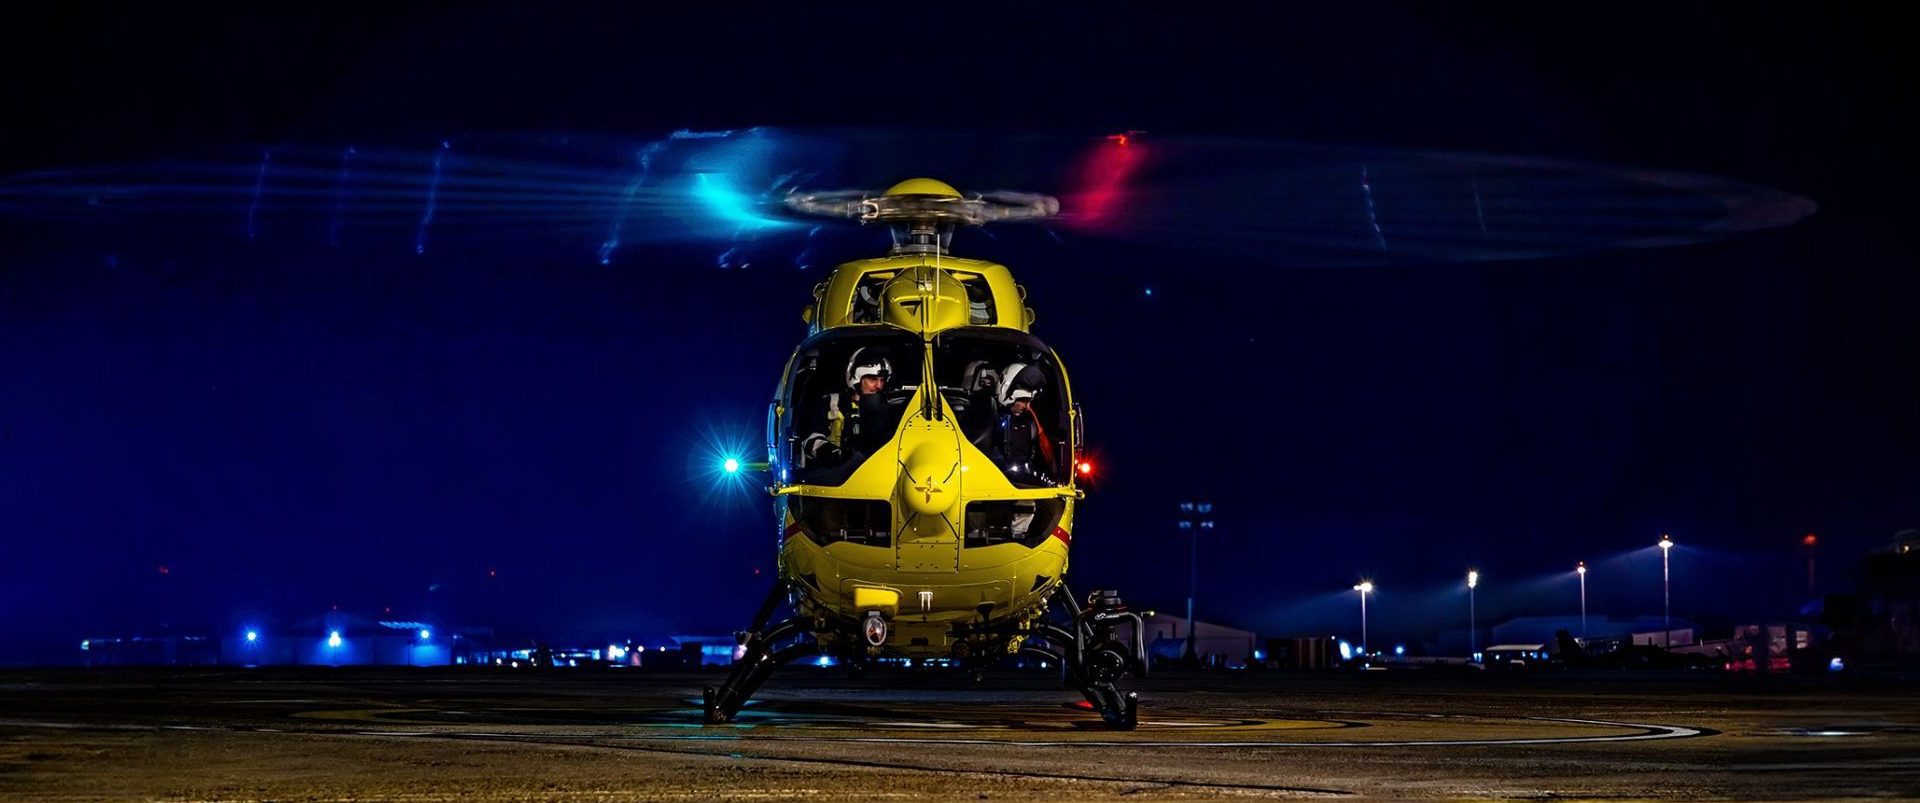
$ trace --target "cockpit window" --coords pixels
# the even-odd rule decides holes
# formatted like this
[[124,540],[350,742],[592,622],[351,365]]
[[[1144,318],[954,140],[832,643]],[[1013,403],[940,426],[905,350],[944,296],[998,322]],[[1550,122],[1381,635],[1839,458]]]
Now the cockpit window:
[[997,315],[991,289],[984,276],[974,275],[959,275],[969,303],[969,324],[974,325],[991,325],[997,323]]
[[1044,487],[1061,484],[1068,478],[1063,468],[1072,464],[1069,407],[1058,366],[1050,349],[1030,335],[1004,330],[985,329],[977,331],[949,330],[934,340],[934,367],[936,383],[968,439],[994,460],[1017,487]]
[[885,285],[897,274],[891,271],[866,274],[860,278],[855,287],[848,321],[855,324],[878,323],[883,322],[884,292]]
[[[857,324],[884,322],[884,301],[886,284],[898,275],[896,271],[881,271],[863,275],[855,285],[848,321]],[[997,314],[990,286],[984,276],[977,274],[952,274],[964,289],[968,304],[968,325],[991,325],[997,323]]]
[[795,358],[784,401],[790,413],[782,418],[785,436],[776,438],[776,457],[784,468],[791,465],[798,483],[839,486],[890,440],[922,379],[922,348],[920,339],[897,332],[859,332],[831,332],[806,343]]

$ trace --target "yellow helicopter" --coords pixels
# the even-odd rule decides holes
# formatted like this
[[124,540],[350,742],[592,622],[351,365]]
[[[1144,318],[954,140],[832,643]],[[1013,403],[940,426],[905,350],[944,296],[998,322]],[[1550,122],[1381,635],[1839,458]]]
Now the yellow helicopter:
[[[727,724],[775,668],[818,653],[837,656],[856,671],[875,658],[949,659],[980,672],[1000,658],[1025,651],[1052,659],[1111,727],[1130,730],[1137,724],[1137,695],[1120,692],[1115,682],[1148,670],[1142,621],[1114,592],[1096,591],[1082,604],[1065,586],[1075,514],[1084,494],[1079,481],[1093,469],[1084,450],[1083,419],[1058,356],[1030,332],[1035,316],[1006,266],[948,254],[955,227],[1049,217],[1059,210],[1052,197],[1012,193],[964,196],[945,182],[917,177],[875,195],[857,191],[790,195],[785,204],[798,213],[888,224],[895,235],[889,256],[843,263],[815,291],[803,315],[810,332],[788,361],[769,410],[767,463],[781,533],[777,581],[741,638],[742,653],[724,684],[704,690],[705,722]],[[792,616],[772,621],[784,601]]]

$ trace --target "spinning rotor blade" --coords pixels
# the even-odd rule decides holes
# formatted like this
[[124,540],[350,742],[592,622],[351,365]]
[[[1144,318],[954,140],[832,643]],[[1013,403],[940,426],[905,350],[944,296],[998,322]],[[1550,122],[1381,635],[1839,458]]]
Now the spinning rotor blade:
[[793,214],[782,201],[791,193],[873,192],[912,175],[936,176],[973,196],[998,192],[1043,193],[1059,199],[1058,217],[1037,223],[1067,233],[1224,255],[1255,265],[1334,265],[1501,260],[1700,242],[1793,223],[1815,210],[1806,198],[1708,176],[1484,154],[1361,149],[1242,139],[1123,134],[1110,136],[1027,135],[938,130],[758,128],[735,131],[678,132],[652,141],[563,136],[466,136],[423,149],[280,147],[189,160],[38,172],[0,179],[0,214],[52,220],[148,220],[187,225],[210,223],[249,238],[309,237],[331,244],[362,237],[398,239],[422,253],[442,238],[549,237],[609,263],[624,246],[648,243],[798,243],[819,223]]

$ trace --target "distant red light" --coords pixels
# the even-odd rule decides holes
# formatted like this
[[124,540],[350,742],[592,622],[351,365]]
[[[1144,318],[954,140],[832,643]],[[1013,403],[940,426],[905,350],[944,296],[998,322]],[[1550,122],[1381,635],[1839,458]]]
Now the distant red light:
[[157,568],[157,572],[162,575],[166,575],[170,574],[170,568],[165,565],[158,565]]
[[1809,547],[1815,546],[1817,542],[1817,538],[1816,535],[1812,533],[1807,533],[1803,539],[1803,544]]

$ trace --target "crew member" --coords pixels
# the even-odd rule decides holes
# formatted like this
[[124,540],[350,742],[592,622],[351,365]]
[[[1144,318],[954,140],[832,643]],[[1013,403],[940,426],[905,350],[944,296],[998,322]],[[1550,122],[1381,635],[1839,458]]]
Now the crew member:
[[891,377],[890,364],[876,349],[862,348],[850,360],[846,375],[847,393],[827,393],[809,435],[801,442],[807,468],[826,468],[846,463],[857,464],[886,440],[883,394]]
[[994,432],[993,449],[1002,469],[1015,484],[1052,484],[1054,472],[1054,447],[1032,406],[1033,402],[1043,383],[1043,377],[1037,367],[1016,363],[1003,372],[999,399],[1002,410]]

